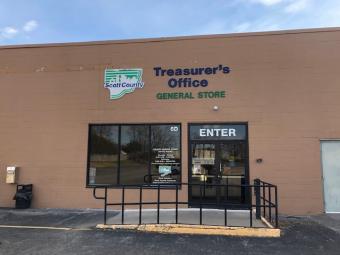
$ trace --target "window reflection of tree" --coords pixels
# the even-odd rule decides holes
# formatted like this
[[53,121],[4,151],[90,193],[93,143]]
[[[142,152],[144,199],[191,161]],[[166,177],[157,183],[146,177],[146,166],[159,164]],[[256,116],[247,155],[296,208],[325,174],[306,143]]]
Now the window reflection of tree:
[[170,127],[168,126],[153,126],[152,129],[152,144],[155,149],[156,146],[160,148],[173,147],[178,147],[178,142],[176,138],[177,138],[178,134],[177,132],[169,132]]
[[134,125],[132,126],[123,126],[122,131],[122,142],[121,147],[122,153],[123,153],[127,154],[127,158],[136,162],[140,163],[144,163],[144,164],[148,162],[148,130],[147,126],[142,126]]
[[179,150],[179,132],[174,132],[169,130],[171,126],[165,125],[167,126],[152,126],[151,138],[152,146],[152,156],[154,157],[157,153],[158,152],[153,149],[162,148],[169,148],[176,149],[172,151],[178,160],[180,151]]
[[97,127],[92,127],[91,130],[91,154],[100,154],[104,155],[117,154],[118,152],[118,131],[117,127],[107,126],[99,126]]
[[118,126],[90,126],[90,163],[89,167],[95,169],[94,176],[92,176],[92,183],[101,184],[117,184],[117,170],[118,166],[117,162],[118,158]]

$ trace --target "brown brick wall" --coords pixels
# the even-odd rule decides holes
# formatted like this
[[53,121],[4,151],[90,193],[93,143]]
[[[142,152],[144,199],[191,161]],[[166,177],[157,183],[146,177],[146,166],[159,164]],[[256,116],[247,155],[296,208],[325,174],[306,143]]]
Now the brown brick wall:
[[[34,207],[88,208],[100,207],[101,203],[92,198],[92,189],[85,189],[88,123],[127,123],[182,122],[182,180],[186,182],[188,173],[187,152],[187,122],[235,122],[240,121],[249,123],[249,154],[251,179],[258,177],[278,185],[279,189],[280,212],[287,214],[315,214],[323,211],[323,202],[320,157],[320,138],[340,138],[340,78],[339,73],[340,53],[339,48],[340,30],[314,31],[255,34],[242,36],[197,37],[174,40],[115,42],[99,44],[73,44],[30,47],[0,48],[0,206],[13,206],[14,185],[5,184],[5,165],[16,165],[20,167],[18,183],[34,183]],[[167,78],[154,77],[153,67],[160,66],[165,68],[215,66],[219,64],[229,65],[233,71],[228,75],[203,76],[209,80],[209,86],[205,89],[171,89],[166,86]],[[105,67],[126,68],[140,67],[144,69],[143,80],[146,86],[118,100],[109,101],[109,91],[103,88],[103,72]],[[156,92],[178,91],[197,91],[200,90],[227,90],[226,99],[156,100]],[[186,199],[187,193],[185,189],[181,192],[182,199]],[[255,158],[263,158],[263,163],[257,164]],[[214,105],[219,106],[219,111],[211,110]]]

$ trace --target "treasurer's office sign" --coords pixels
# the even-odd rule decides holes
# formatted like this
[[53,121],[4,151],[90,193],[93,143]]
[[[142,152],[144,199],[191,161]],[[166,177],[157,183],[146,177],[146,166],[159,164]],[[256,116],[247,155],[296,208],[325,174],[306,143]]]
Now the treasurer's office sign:
[[110,91],[110,99],[118,99],[128,93],[132,93],[136,88],[144,88],[144,82],[142,81],[142,77],[143,69],[136,68],[134,69],[106,69],[104,77],[104,87]]

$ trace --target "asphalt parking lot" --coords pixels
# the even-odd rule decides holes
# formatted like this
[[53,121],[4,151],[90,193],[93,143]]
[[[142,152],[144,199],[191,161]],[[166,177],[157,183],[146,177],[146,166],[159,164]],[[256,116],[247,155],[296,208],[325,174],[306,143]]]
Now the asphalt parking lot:
[[[130,254],[260,254],[335,254],[340,255],[340,231],[328,227],[316,220],[309,218],[285,218],[281,220],[283,233],[281,238],[250,238],[215,236],[193,235],[161,234],[126,231],[98,230],[94,228],[96,222],[101,224],[101,211],[67,211],[39,210],[18,211],[12,210],[0,210],[0,254]],[[38,227],[46,227],[50,225],[55,229],[46,229]],[[36,228],[23,228],[28,225]],[[65,227],[70,229],[61,229]]]

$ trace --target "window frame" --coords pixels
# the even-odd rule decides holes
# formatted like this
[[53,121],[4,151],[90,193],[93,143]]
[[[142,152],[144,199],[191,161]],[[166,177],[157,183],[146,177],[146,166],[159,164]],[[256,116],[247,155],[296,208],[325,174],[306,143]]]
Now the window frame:
[[[178,183],[181,183],[183,170],[182,163],[182,127],[181,123],[177,122],[166,123],[89,123],[88,126],[87,158],[86,171],[86,188],[103,187],[120,187],[125,184],[118,183],[120,180],[120,162],[121,140],[121,126],[147,126],[148,128],[149,135],[148,139],[149,143],[149,152],[148,159],[149,157],[148,168],[148,174],[151,174],[151,163],[152,153],[151,130],[151,126],[174,125],[179,125],[179,148],[180,152],[179,156],[179,160],[181,172],[180,174]],[[118,126],[118,152],[117,173],[117,184],[90,184],[89,181],[90,156],[91,134],[91,126]],[[171,186],[171,183],[159,184],[163,188],[173,189],[175,187]],[[146,183],[140,183],[151,187],[158,187],[158,184]],[[129,187],[134,189],[138,187]],[[129,183],[125,185],[130,185]]]

